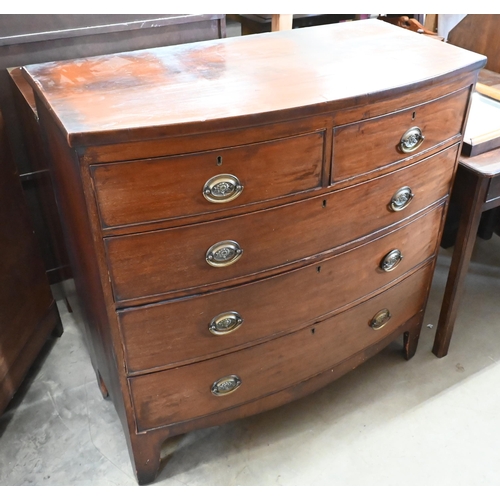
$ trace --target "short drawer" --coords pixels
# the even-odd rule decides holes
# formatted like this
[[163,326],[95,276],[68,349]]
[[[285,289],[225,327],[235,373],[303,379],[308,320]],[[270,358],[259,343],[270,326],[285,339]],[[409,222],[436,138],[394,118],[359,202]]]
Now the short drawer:
[[318,131],[313,133],[265,142],[186,155],[98,165],[92,167],[93,183],[103,227],[109,227],[176,218],[219,211],[238,206],[242,206],[320,187],[323,167],[324,132]]
[[443,206],[441,205],[425,215],[387,235],[353,250],[300,269],[231,289],[196,297],[122,310],[117,313],[125,350],[127,369],[129,373],[195,361],[205,357],[210,357],[260,339],[298,329],[333,311],[367,295],[397,279],[434,254],[441,223]]
[[[114,295],[117,302],[135,298],[144,298],[174,292],[188,296],[195,287],[219,285],[235,278],[252,277],[263,271],[277,269],[296,261],[325,252],[402,220],[420,211],[448,194],[458,147],[454,146],[434,156],[403,169],[356,186],[276,208],[212,222],[134,235],[111,237],[105,239],[108,264]],[[401,212],[390,208],[391,200],[403,200],[409,186],[415,197]],[[211,256],[214,262],[209,263]]]
[[[129,381],[138,430],[142,431],[215,413],[254,400],[290,387],[332,368],[337,364],[382,339],[419,312],[424,306],[430,283],[432,266],[426,266],[387,291],[353,308],[315,325],[257,346],[194,364],[157,373],[132,377]],[[237,389],[221,397],[213,394],[216,381],[219,392],[230,389],[235,382],[241,384]],[[384,323],[388,316],[383,310],[388,310],[391,319]],[[369,326],[378,314],[378,318],[373,327]],[[235,375],[237,379],[225,379]]]
[[334,128],[332,178],[334,182],[366,173],[397,162],[407,160],[417,153],[421,153],[461,133],[469,94],[469,87],[445,97],[387,115]]

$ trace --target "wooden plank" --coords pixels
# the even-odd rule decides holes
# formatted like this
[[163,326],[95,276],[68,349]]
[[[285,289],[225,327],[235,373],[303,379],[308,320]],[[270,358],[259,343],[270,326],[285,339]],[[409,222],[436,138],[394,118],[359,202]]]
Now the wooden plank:
[[292,29],[293,18],[293,14],[272,14],[272,31],[279,31],[288,30]]

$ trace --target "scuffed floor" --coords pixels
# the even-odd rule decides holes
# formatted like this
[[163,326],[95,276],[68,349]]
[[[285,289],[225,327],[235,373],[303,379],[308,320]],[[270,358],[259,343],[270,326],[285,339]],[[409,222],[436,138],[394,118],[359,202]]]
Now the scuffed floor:
[[[478,240],[466,284],[466,290],[448,357],[437,359],[431,352],[435,328],[425,325],[436,325],[452,250],[441,250],[417,355],[407,363],[401,355],[402,344],[396,342],[357,369],[313,395],[269,412],[222,426],[193,432],[174,439],[164,450],[167,457],[155,485],[500,485],[500,435],[498,431],[500,362],[500,238],[495,235],[491,241]],[[61,300],[59,305],[66,333],[47,347],[16,397],[0,419],[0,485],[136,485],[122,429],[112,403],[102,399],[81,335],[80,328]]]

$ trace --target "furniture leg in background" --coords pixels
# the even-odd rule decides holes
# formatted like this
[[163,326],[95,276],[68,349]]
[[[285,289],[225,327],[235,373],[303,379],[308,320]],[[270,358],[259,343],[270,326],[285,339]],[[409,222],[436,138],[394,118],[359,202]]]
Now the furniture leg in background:
[[462,156],[460,160],[454,186],[451,204],[457,204],[460,209],[460,221],[442,306],[433,348],[433,353],[438,357],[443,357],[447,354],[462,295],[464,290],[465,279],[469,265],[482,213],[493,208],[500,206],[500,148],[478,156],[469,158]]

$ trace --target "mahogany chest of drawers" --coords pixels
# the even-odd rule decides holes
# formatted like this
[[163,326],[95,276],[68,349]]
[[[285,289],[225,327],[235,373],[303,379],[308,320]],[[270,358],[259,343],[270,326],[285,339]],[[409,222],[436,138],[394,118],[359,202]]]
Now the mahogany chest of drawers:
[[471,92],[484,57],[372,20],[31,66],[23,70],[35,92],[44,139],[53,161],[53,175],[76,282],[85,315],[90,351],[101,389],[112,398],[124,427],[139,483],[152,482],[158,470],[162,442],[168,437],[200,427],[216,425],[281,405],[318,389],[363,362],[401,335],[407,359],[415,353]]

